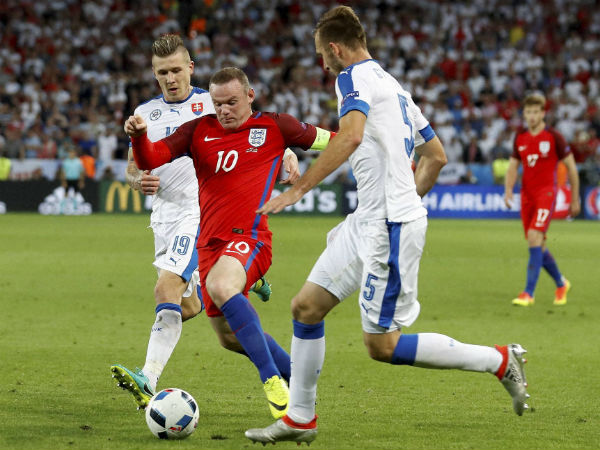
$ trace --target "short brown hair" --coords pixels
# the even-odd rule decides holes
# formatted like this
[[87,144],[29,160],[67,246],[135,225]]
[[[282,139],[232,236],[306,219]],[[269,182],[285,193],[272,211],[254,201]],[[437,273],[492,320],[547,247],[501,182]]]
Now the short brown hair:
[[323,14],[316,25],[313,35],[318,35],[322,43],[326,44],[330,42],[340,43],[354,50],[367,47],[366,34],[360,20],[351,8],[347,6],[338,6]]
[[544,111],[546,104],[546,99],[544,95],[538,92],[534,93],[533,93],[526,96],[523,102],[523,107],[530,106],[540,106]]
[[218,85],[222,85],[234,80],[238,80],[244,89],[245,93],[249,91],[250,87],[249,81],[246,75],[241,69],[234,67],[225,67],[213,74],[209,82],[209,89],[212,84]]
[[188,61],[190,59],[189,54],[184,44],[182,39],[179,35],[175,34],[166,34],[161,36],[153,42],[152,47],[152,55],[160,57],[166,57],[171,55],[179,51],[185,52]]

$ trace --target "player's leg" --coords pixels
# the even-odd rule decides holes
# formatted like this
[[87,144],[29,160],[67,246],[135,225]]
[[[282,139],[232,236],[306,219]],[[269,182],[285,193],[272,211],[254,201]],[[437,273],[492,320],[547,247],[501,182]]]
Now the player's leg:
[[293,334],[291,350],[291,360],[292,376],[290,380],[290,394],[289,409],[286,415],[268,427],[247,430],[244,435],[254,442],[273,443],[279,441],[312,442],[317,436],[317,427],[315,411],[317,383],[324,360],[325,352],[324,318],[328,311],[339,304],[339,300],[332,294],[317,284],[307,281],[292,301],[293,327]]
[[[260,320],[244,294],[253,280],[248,278],[246,272],[256,262],[255,268],[262,263],[267,266],[260,273],[264,272],[270,263],[270,249],[249,240],[240,239],[229,243],[223,253],[211,268],[206,278],[206,289],[213,303],[220,309],[240,344],[257,369],[262,382],[272,415],[276,418],[283,416],[287,410],[289,396],[287,387],[275,362],[268,345]],[[227,255],[229,251],[232,256]],[[265,252],[261,254],[263,248]]]
[[[533,293],[541,265],[541,250],[532,250],[531,248],[536,246],[534,242],[538,236],[534,233],[530,234],[534,223],[537,210],[535,201],[523,192],[521,194],[521,219],[526,238],[528,242],[529,253],[529,257],[526,275],[526,287],[518,296],[512,300],[512,304],[518,306],[529,306],[534,304],[534,298]],[[533,289],[526,289],[533,283]]]
[[[182,321],[182,296],[187,291],[195,294],[198,277],[197,269],[198,257],[194,244],[197,238],[199,228],[196,220],[188,219],[174,224],[153,224],[155,239],[155,259],[154,263],[159,275],[154,291],[156,305],[155,309],[156,317],[152,326],[148,343],[145,363],[143,369],[131,370],[121,365],[112,366],[111,371],[121,387],[130,391],[139,407],[144,408],[155,391],[158,381],[181,335]],[[193,299],[186,303],[186,314],[188,318],[195,314],[199,305],[194,303]]]
[[186,290],[182,295],[181,301],[182,315],[182,321],[184,322],[194,317],[203,311],[204,307],[201,297],[202,297],[201,290],[199,283],[199,274],[197,270],[195,270],[193,275],[187,286]]
[[552,277],[556,285],[554,305],[561,306],[567,304],[567,294],[571,287],[571,283],[562,274],[553,256],[547,247],[543,246],[543,257],[542,264],[547,273]]
[[327,247],[314,266],[305,284],[292,301],[292,311],[294,322],[291,352],[290,408],[286,416],[268,427],[247,430],[245,434],[251,441],[263,443],[281,441],[310,442],[316,438],[317,430],[315,407],[317,383],[325,355],[324,318],[338,303],[357,289],[362,268],[357,243],[364,235],[353,215],[351,215],[327,234]]
[[[210,323],[217,336],[221,346],[231,351],[248,356],[243,347],[237,339],[226,320],[223,316],[217,316],[215,317],[210,317]],[[265,339],[276,366],[284,380],[289,383],[290,375],[290,355],[278,344],[274,338],[267,333],[264,333]]]
[[[512,383],[509,388],[516,392],[513,403],[517,413],[521,415],[525,405],[525,395],[524,376],[521,365],[515,358],[520,357],[523,352],[520,346],[498,349],[490,347],[461,343],[447,336],[435,333],[401,334],[400,327],[411,325],[417,317],[419,309],[417,298],[418,274],[419,265],[424,246],[427,222],[425,217],[415,221],[401,224],[388,224],[389,237],[388,274],[378,273],[376,267],[369,266],[359,302],[369,301],[369,310],[361,309],[364,342],[371,357],[376,360],[397,365],[413,365],[417,367],[445,369],[456,369],[495,373],[502,381],[506,374],[506,370],[511,354],[515,361],[509,370],[518,370],[522,379],[520,383]],[[371,264],[381,259],[374,250],[371,255]]]

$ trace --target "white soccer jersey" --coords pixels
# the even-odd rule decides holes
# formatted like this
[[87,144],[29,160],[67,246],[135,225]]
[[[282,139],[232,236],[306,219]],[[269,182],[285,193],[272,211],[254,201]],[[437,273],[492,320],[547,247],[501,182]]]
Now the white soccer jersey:
[[417,193],[412,168],[412,161],[414,156],[415,136],[418,131],[425,143],[436,135],[408,92],[374,60],[366,60],[348,67],[339,74],[336,81],[336,92],[338,99],[338,111],[340,118],[352,110],[358,110],[365,114],[367,118],[362,142],[349,159],[357,182],[358,206],[355,214],[370,220],[385,218],[392,222],[410,222],[428,214]]
[[[152,173],[160,177],[160,186],[157,194],[153,196],[152,207],[151,223],[161,223],[174,222],[185,216],[200,217],[198,197],[198,184],[192,159],[186,155],[153,170]],[[186,99],[179,102],[167,102],[162,95],[138,106],[134,113],[142,116],[148,125],[148,137],[150,141],[154,142],[164,138],[174,132],[180,125],[203,115],[215,113],[211,98],[208,92],[195,86],[191,93]]]

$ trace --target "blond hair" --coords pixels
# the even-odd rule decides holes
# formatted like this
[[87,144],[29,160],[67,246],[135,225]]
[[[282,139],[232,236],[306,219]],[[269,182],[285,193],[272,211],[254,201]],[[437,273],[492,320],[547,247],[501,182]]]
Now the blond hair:
[[532,106],[540,106],[542,110],[544,110],[546,105],[546,99],[544,95],[538,92],[534,93],[533,93],[526,96],[523,102],[523,107]]
[[182,39],[179,35],[173,34],[166,34],[161,36],[153,42],[152,47],[152,52],[153,56],[162,57],[166,57],[171,55],[179,51],[184,52],[187,61],[191,60],[190,59],[189,53],[184,44]]
[[338,6],[323,14],[319,20],[316,26],[313,34],[319,36],[321,42],[325,43],[332,42],[342,44],[353,50],[360,48],[367,49],[366,33],[359,19],[353,10],[347,6]]

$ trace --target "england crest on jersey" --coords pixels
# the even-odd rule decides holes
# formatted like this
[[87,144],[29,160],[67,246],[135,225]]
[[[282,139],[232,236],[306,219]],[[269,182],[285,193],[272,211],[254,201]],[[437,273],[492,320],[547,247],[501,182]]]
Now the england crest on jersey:
[[550,149],[550,142],[548,141],[541,141],[539,144],[539,150],[543,157],[546,157]]
[[256,129],[252,128],[254,129],[250,129],[249,137],[248,140],[251,146],[253,147],[257,147],[261,146],[265,143],[267,130],[265,129]]

